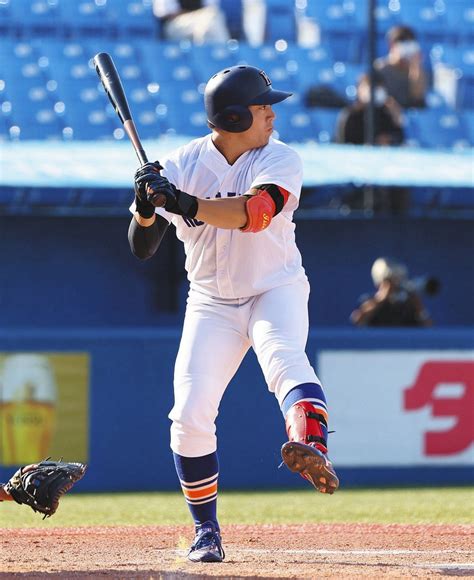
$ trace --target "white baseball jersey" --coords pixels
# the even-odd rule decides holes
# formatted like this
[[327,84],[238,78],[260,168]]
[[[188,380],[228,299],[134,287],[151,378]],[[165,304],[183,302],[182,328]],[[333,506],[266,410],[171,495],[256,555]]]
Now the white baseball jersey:
[[256,185],[271,183],[282,187],[291,193],[285,206],[266,229],[258,233],[244,233],[237,229],[221,229],[203,222],[169,213],[158,207],[156,212],[175,225],[178,238],[184,243],[186,258],[185,264],[191,288],[209,296],[231,299],[254,296],[275,287],[306,279],[300,254],[295,242],[295,225],[292,220],[294,211],[297,207],[302,185],[302,163],[297,153],[282,142],[272,139],[264,147],[250,150],[241,155],[233,165],[229,165],[224,156],[216,149],[210,135],[190,142],[160,161],[164,168],[162,174],[179,189],[198,198],[211,198],[240,196]]

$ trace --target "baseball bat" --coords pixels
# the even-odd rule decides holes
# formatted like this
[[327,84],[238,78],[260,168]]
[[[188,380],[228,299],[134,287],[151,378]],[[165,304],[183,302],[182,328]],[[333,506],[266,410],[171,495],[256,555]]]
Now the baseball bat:
[[105,91],[123,126],[133,146],[141,165],[144,165],[148,160],[140,140],[125,94],[120,77],[111,57],[108,53],[98,53],[93,60],[94,65]]

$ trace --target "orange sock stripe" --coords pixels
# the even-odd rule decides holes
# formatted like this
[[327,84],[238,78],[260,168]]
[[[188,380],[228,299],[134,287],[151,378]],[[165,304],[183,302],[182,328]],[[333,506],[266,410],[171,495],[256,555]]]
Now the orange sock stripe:
[[200,499],[204,499],[204,498],[217,493],[217,486],[218,488],[217,481],[209,485],[201,487],[197,489],[188,489],[182,486],[183,493],[187,499],[191,500]]
[[201,505],[214,501],[217,499],[217,493],[213,494],[207,498],[202,500],[190,500],[186,499],[187,504],[192,506]]

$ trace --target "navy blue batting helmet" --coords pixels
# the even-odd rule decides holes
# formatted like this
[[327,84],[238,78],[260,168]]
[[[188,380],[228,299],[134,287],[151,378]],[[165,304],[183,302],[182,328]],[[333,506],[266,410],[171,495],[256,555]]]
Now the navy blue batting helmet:
[[248,107],[252,105],[271,105],[279,102],[289,97],[292,93],[274,90],[270,80],[264,71],[248,65],[237,65],[223,70],[215,74],[208,82],[205,89],[204,98],[208,121],[213,125],[224,130],[235,133],[246,131],[252,124],[253,119],[252,114]]

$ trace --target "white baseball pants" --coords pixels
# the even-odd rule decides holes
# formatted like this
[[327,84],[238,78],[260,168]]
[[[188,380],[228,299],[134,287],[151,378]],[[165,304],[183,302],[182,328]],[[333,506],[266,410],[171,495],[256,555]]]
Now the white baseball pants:
[[250,346],[254,349],[269,389],[281,403],[289,391],[297,385],[305,383],[320,382],[305,353],[309,325],[308,314],[309,282],[303,280],[296,283],[277,287],[255,297],[231,300],[213,298],[191,290],[188,299],[181,341],[175,365],[174,382],[175,403],[169,415],[172,421],[171,432],[171,448],[175,453],[188,457],[197,457],[213,453],[217,448],[215,421],[221,399],[227,386],[239,367]]

